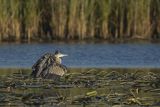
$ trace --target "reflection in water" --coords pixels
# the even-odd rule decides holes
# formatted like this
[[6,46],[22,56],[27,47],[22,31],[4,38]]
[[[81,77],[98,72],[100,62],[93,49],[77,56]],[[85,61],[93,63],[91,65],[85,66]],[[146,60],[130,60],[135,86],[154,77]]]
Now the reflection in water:
[[52,80],[48,80],[37,78],[39,79],[33,79],[29,77],[31,70],[29,69],[0,69],[0,105],[8,107],[11,106],[24,106],[28,105],[29,106],[33,105],[39,107],[55,106],[60,107],[83,107],[81,106],[94,107],[99,106],[103,107],[117,105],[121,106],[122,105],[126,105],[124,106],[130,105],[139,107],[143,105],[144,106],[153,106],[151,105],[159,106],[160,98],[159,90],[160,86],[160,76],[159,69],[93,69],[87,68],[89,69],[84,69],[72,68],[68,74],[61,78],[59,82],[55,82]]

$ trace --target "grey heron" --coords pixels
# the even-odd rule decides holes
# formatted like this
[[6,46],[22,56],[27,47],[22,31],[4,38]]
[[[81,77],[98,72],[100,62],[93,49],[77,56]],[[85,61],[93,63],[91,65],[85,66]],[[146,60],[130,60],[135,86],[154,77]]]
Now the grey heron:
[[40,58],[32,67],[32,71],[31,76],[35,78],[39,77],[44,78],[51,79],[55,79],[55,78],[63,76],[67,71],[67,70],[66,66],[65,66],[61,64],[62,60],[61,58],[68,55],[64,54],[63,54],[58,51],[57,50],[54,54],[50,53],[47,53]]

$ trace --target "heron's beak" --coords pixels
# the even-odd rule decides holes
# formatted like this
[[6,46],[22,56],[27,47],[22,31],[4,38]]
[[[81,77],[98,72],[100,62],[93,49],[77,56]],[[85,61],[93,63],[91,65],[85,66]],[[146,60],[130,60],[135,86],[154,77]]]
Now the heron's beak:
[[69,56],[67,54],[58,54],[58,58],[59,57]]

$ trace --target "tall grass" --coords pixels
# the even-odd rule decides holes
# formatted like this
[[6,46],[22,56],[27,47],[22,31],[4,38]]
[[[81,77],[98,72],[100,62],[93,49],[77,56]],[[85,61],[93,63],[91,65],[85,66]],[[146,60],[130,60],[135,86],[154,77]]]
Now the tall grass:
[[19,41],[17,42],[25,41],[29,42],[31,41],[60,40],[72,40],[79,39],[77,40],[94,39],[100,39],[104,40],[115,39],[115,40],[122,39],[130,39],[134,38],[147,39],[160,39],[160,0],[0,0],[0,41]]

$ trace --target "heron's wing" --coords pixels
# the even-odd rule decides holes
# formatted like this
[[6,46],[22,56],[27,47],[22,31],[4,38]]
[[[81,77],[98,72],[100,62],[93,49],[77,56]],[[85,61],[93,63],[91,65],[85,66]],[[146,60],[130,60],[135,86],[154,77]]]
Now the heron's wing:
[[54,62],[53,55],[49,53],[47,53],[41,57],[32,67],[32,74],[30,74],[34,77],[38,77],[45,74],[44,69],[46,69],[50,64]]
[[54,63],[50,65],[46,70],[47,73],[48,71],[50,75],[51,74],[62,76],[67,72],[67,69],[64,65],[60,64]]

